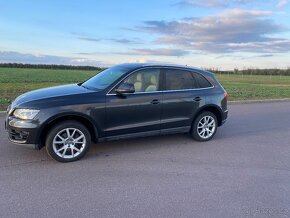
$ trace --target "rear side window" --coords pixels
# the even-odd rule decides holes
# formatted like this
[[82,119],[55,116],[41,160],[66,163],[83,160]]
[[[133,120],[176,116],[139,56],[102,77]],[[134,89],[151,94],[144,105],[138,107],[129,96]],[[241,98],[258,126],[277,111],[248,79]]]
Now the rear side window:
[[169,69],[165,70],[165,90],[178,90],[191,89],[198,88],[198,84],[197,83],[190,71],[172,69]]
[[199,88],[205,88],[212,87],[212,85],[205,77],[198,73],[192,72],[192,74],[195,79],[197,83]]

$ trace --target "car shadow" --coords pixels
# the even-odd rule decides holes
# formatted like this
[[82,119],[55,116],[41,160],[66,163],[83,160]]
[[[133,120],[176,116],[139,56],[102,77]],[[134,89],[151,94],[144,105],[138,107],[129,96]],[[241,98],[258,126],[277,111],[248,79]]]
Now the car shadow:
[[[189,134],[171,134],[173,135],[152,136],[142,137],[127,139],[123,139],[112,141],[102,142],[96,143],[91,145],[90,149],[86,155],[82,160],[91,159],[99,159],[106,158],[112,156],[127,154],[137,155],[148,154],[152,153],[156,150],[164,149],[164,152],[170,152],[171,147],[174,151],[184,148],[182,146],[205,146],[208,142],[201,143],[193,140]],[[50,161],[57,164],[57,162],[52,160],[46,152],[46,148],[43,148],[39,151],[13,144],[5,138],[1,140],[2,157],[0,157],[0,165],[5,166],[37,162]],[[219,128],[215,137],[213,140],[218,140],[221,136]]]
[[[89,159],[97,157],[109,157],[113,155],[121,155],[126,153],[135,154],[137,153],[142,154],[147,154],[152,153],[156,150],[164,149],[164,152],[168,152],[172,147],[176,152],[176,149],[181,149],[185,146],[194,146],[198,147],[201,146],[205,146],[211,142],[200,142],[193,140],[189,134],[185,133],[183,134],[177,134],[157,136],[142,137],[129,139],[124,139],[113,141],[102,142],[94,144],[92,144],[90,150],[86,156]],[[221,136],[220,131],[218,128],[216,136],[212,140],[218,140]]]

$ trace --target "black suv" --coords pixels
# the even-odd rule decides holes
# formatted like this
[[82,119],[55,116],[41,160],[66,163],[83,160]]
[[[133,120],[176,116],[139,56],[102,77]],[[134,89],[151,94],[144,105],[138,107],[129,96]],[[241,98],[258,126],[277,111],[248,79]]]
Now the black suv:
[[91,142],[111,140],[132,137],[176,133],[189,133],[196,141],[206,141],[212,139],[216,132],[217,128],[225,122],[227,117],[227,94],[212,73],[200,69],[180,66],[145,64],[123,64],[106,69],[83,83],[59,86],[32,91],[19,96],[8,108],[5,125],[11,141],[15,143],[25,145],[36,149],[40,149],[45,146],[49,155],[57,161],[66,162],[74,161],[83,157],[89,148]]

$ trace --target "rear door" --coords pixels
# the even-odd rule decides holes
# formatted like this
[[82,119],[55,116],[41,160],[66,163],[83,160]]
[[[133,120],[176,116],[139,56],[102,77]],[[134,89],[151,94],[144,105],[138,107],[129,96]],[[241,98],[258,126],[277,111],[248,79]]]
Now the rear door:
[[186,70],[180,69],[168,68],[163,70],[163,77],[164,85],[162,110],[161,121],[161,132],[180,131],[189,131],[192,123],[192,119],[196,111],[199,107],[205,103],[205,97],[203,93],[203,90],[199,88],[199,85],[192,72]]

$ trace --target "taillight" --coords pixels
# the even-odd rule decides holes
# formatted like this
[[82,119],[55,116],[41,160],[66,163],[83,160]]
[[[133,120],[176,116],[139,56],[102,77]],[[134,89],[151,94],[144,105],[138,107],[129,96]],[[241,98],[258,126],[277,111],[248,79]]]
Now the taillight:
[[224,95],[224,99],[226,99],[227,101],[228,97],[228,94],[225,90]]

